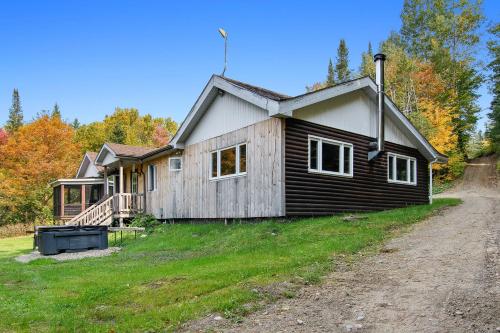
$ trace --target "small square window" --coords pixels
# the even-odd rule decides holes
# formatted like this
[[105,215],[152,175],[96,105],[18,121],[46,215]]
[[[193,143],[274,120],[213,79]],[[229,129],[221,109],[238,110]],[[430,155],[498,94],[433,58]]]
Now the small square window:
[[182,161],[180,157],[171,157],[169,160],[169,170],[172,171],[180,171],[182,168]]

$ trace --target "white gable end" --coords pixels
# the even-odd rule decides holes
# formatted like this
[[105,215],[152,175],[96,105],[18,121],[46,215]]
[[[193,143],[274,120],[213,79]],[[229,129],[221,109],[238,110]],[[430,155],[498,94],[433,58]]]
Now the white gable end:
[[[322,102],[293,111],[293,117],[303,120],[371,137],[376,137],[376,126],[377,108],[376,103],[363,92],[358,90],[351,93],[339,96],[333,99]],[[385,122],[385,141],[415,148],[415,146],[395,124],[393,120],[386,113]]]
[[90,164],[89,165],[86,169],[83,175],[83,178],[96,178],[100,177],[100,175],[97,169],[94,165]]
[[208,139],[216,137],[235,130],[240,129],[264,120],[269,119],[268,111],[226,92],[222,95],[217,95],[212,103],[205,112],[185,142],[186,145],[194,144]]

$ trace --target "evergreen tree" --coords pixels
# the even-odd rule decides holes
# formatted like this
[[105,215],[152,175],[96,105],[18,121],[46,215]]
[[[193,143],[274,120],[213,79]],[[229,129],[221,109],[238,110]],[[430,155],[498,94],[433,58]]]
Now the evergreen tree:
[[327,86],[333,86],[335,83],[335,73],[333,64],[331,59],[330,57],[328,67],[328,71],[326,83]]
[[494,149],[497,153],[500,153],[500,41],[500,24],[496,24],[490,31],[493,35],[494,39],[488,43],[488,49],[493,59],[489,65],[492,72],[491,77],[491,86],[490,88],[493,95],[493,99],[491,103],[491,111],[488,115],[490,121],[487,136],[491,141]]
[[81,124],[77,118],[75,118],[71,125],[74,129],[76,129],[80,128]]
[[52,117],[56,117],[60,119],[61,118],[61,114],[59,105],[56,102],[53,107],[53,109],[51,115]]
[[111,142],[120,144],[124,144],[126,140],[126,133],[120,123],[116,123],[113,127],[111,132],[110,139]]
[[18,90],[14,88],[12,96],[12,104],[9,110],[9,117],[5,126],[5,128],[9,134],[16,132],[23,124],[23,113],[22,109]]
[[373,78],[375,78],[375,65],[373,59],[373,55],[372,46],[370,42],[369,43],[367,52],[363,52],[362,55],[361,63],[359,71],[362,77],[363,76],[369,76]]
[[343,82],[349,80],[351,76],[351,73],[349,69],[348,53],[348,49],[346,43],[344,39],[341,39],[337,51],[337,56],[335,70],[336,68],[337,80],[339,82]]

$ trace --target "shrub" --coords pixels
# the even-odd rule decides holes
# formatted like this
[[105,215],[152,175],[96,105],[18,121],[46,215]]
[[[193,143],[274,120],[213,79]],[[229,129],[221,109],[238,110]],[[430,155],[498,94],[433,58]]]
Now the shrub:
[[155,227],[160,224],[159,223],[158,221],[153,215],[149,214],[139,214],[135,216],[130,225],[132,227],[143,227],[148,232],[152,232]]

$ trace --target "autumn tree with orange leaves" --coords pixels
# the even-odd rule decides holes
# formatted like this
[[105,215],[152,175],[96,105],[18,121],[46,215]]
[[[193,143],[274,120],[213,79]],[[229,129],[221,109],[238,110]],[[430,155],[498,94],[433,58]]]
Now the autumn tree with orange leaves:
[[49,183],[59,178],[73,177],[81,158],[79,145],[74,142],[74,131],[72,127],[64,122],[58,117],[43,115],[32,122],[21,127],[9,137],[6,143],[0,146],[0,224],[23,222],[33,222],[49,218],[51,214],[51,206],[52,190]]

